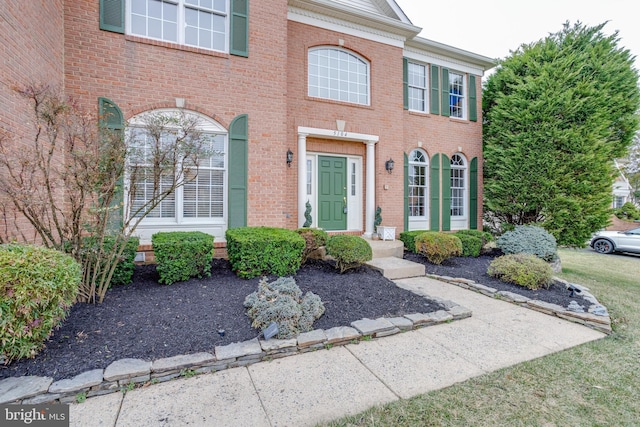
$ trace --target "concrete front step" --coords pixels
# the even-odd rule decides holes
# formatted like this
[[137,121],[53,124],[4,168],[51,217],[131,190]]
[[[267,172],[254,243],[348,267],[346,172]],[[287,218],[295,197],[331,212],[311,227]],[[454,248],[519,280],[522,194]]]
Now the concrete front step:
[[398,240],[385,240],[375,240],[367,239],[367,241],[371,247],[373,252],[373,259],[379,258],[392,257],[402,258],[404,250],[404,245],[402,241]]
[[424,265],[393,256],[388,257],[375,258],[368,262],[366,264],[373,268],[382,272],[383,276],[391,280],[414,277],[423,276],[425,275],[425,267]]

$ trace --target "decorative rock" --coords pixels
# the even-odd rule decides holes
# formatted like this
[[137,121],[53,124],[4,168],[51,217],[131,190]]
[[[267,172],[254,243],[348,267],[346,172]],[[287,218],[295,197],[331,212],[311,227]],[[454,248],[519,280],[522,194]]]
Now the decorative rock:
[[317,329],[312,331],[304,333],[298,335],[297,339],[297,343],[299,347],[304,348],[323,343],[327,340],[327,338],[324,331],[320,329]]
[[403,316],[406,318],[410,320],[414,325],[419,326],[423,326],[425,325],[434,323],[434,319],[430,316],[426,314],[420,313],[413,313],[415,314],[410,314]]
[[450,315],[452,315],[454,320],[459,320],[465,318],[471,317],[472,316],[472,312],[471,310],[466,308],[467,307],[459,306],[460,305],[453,307],[448,310]]
[[556,259],[548,263],[554,273],[561,273],[562,271],[562,267],[561,260],[558,256]]
[[387,332],[392,330],[396,327],[385,318],[381,318],[373,320],[366,318],[364,319],[358,320],[351,323],[351,326],[358,330],[362,335],[368,335],[375,336],[379,333]]
[[257,338],[247,341],[237,343],[233,343],[225,346],[215,346],[215,352],[216,358],[219,360],[233,359],[245,356],[258,354],[262,353],[262,349]]
[[594,304],[589,307],[588,312],[597,316],[609,316],[609,314],[607,308],[602,305],[598,304]]
[[107,381],[114,381],[133,378],[149,374],[151,369],[151,362],[138,359],[120,359],[110,364],[104,371],[104,379]]
[[187,355],[180,355],[172,357],[160,359],[153,361],[151,368],[152,372],[160,373],[177,370],[194,366],[202,365],[216,360],[213,354],[205,352],[201,352]]
[[552,315],[558,313],[562,313],[566,311],[563,307],[556,304],[548,303],[538,300],[531,300],[526,303],[533,309],[544,313]]
[[586,291],[582,291],[581,295],[583,299],[584,299],[591,304],[598,304],[598,302],[597,300],[591,293]]
[[413,327],[413,322],[410,320],[404,317],[395,317],[393,318],[389,318],[388,321],[401,330],[405,331],[407,330],[411,330]]
[[297,342],[296,338],[286,340],[278,339],[271,339],[266,341],[264,340],[260,341],[261,349],[267,353],[296,346]]
[[325,334],[327,338],[327,343],[332,344],[358,339],[361,335],[357,330],[351,327],[343,326],[335,327],[325,331]]
[[26,376],[24,377],[11,377],[0,381],[0,404],[8,403],[23,399],[29,398],[46,392],[53,381],[53,379],[49,377]]
[[567,310],[570,311],[578,313],[583,313],[584,311],[583,307],[579,305],[576,301],[572,300],[567,307]]
[[531,299],[527,297],[519,294],[507,291],[498,291],[497,294],[505,298],[506,300],[517,303],[525,303]]
[[489,296],[493,296],[497,291],[497,289],[493,288],[477,283],[472,283],[474,284],[470,284],[470,287],[476,290],[485,295]]
[[96,369],[82,373],[70,379],[65,379],[54,382],[49,388],[49,393],[68,393],[77,391],[97,385],[102,383],[103,377],[103,369]]

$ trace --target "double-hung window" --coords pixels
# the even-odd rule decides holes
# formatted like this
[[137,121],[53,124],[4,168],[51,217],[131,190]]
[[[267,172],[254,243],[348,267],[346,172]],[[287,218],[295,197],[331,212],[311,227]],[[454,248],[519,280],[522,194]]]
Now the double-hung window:
[[456,154],[451,157],[451,175],[450,179],[451,197],[451,211],[450,213],[452,217],[461,217],[465,216],[466,205],[465,201],[466,197],[466,164],[464,158],[461,156]]
[[426,218],[427,214],[427,194],[428,166],[426,153],[417,149],[412,151],[409,157],[408,183],[409,195],[409,216],[412,217]]
[[408,82],[408,90],[409,110],[423,112],[427,112],[428,107],[427,92],[427,69],[426,65],[410,62],[407,63]]
[[465,88],[464,81],[465,83],[464,74],[449,71],[449,101],[450,117],[461,118],[465,118],[466,111],[465,108]]
[[206,49],[224,52],[228,51],[229,13],[229,0],[128,0],[129,34],[159,40]]
[[308,96],[365,105],[370,105],[370,70],[369,63],[358,55],[344,49],[329,47],[319,47],[308,50]]

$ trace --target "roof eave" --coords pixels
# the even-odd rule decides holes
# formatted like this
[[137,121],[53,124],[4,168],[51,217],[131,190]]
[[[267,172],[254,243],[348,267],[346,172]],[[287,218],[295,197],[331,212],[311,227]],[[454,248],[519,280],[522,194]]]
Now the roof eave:
[[450,57],[481,67],[485,71],[497,66],[498,60],[481,55],[421,37],[415,37],[406,41],[405,44],[407,46]]

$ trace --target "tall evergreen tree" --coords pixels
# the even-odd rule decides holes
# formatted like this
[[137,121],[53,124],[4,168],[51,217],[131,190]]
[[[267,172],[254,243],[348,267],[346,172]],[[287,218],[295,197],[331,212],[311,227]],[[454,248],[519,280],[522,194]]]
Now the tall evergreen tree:
[[633,67],[633,58],[628,50],[618,47],[618,33],[608,36],[602,33],[603,24],[594,27],[565,23],[562,31],[531,44],[522,46],[501,62],[495,73],[488,78],[483,96],[484,124],[484,198],[487,212],[504,224],[539,223],[556,237],[560,245],[583,246],[593,232],[605,226],[610,216],[611,190],[614,177],[614,158],[624,156],[638,127],[637,111],[640,106],[640,90],[638,86],[638,72]]

